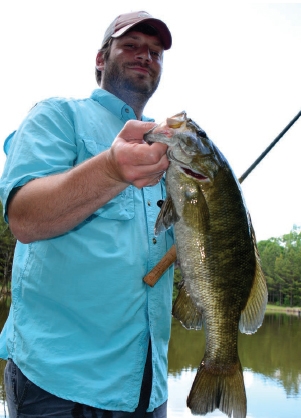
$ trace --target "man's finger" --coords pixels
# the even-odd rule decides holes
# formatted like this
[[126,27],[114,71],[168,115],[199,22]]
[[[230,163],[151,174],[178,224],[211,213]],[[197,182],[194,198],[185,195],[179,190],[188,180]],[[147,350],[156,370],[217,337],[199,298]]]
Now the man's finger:
[[167,159],[166,154],[167,149],[167,145],[158,143],[155,143],[151,145],[145,143],[143,144],[133,144],[132,149],[132,155],[125,155],[125,158],[128,158],[128,161],[135,165],[152,165],[157,164],[163,159]]
[[122,138],[126,141],[132,142],[133,141],[144,142],[143,135],[151,129],[156,126],[157,126],[157,124],[153,122],[147,122],[135,120],[128,120],[122,130],[120,132],[118,136]]

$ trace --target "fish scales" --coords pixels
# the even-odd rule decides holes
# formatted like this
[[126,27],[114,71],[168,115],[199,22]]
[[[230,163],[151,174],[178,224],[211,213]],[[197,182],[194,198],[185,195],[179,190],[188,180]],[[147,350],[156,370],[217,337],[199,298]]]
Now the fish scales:
[[187,328],[201,329],[204,324],[206,340],[205,352],[186,403],[194,414],[204,415],[218,408],[230,417],[239,418],[246,418],[246,399],[242,369],[238,355],[237,343],[238,329],[247,333],[255,332],[262,322],[267,299],[266,283],[262,272],[253,229],[240,186],[226,159],[196,123],[190,120],[184,112],[157,127],[144,137],[148,142],[162,142],[168,145],[168,156],[170,164],[166,174],[166,186],[167,198],[162,207],[156,225],[156,234],[174,225],[176,250],[183,279],[172,313]]

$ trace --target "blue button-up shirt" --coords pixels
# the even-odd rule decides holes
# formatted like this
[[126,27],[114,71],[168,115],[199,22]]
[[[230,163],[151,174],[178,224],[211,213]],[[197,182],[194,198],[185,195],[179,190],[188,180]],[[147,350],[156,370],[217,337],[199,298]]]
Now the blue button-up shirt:
[[[143,372],[150,337],[152,342],[153,384],[148,412],[167,400],[167,352],[170,330],[171,304],[173,269],[169,269],[152,289],[141,280],[157,263],[173,243],[172,233],[168,232],[154,238],[154,226],[159,210],[157,201],[165,198],[164,181],[157,185],[140,190],[131,185],[71,231],[57,237],[28,244],[17,243],[14,260],[12,282],[12,304],[9,316],[0,338],[0,353],[3,358],[11,357],[25,375],[38,386],[57,396],[103,409],[133,411],[138,405]],[[109,148],[113,140],[129,119],[137,119],[129,106],[108,92],[97,89],[88,100],[46,99],[34,107],[20,127],[4,144],[8,155],[0,186],[5,218],[8,197],[13,189],[23,185],[32,179],[61,173]]]

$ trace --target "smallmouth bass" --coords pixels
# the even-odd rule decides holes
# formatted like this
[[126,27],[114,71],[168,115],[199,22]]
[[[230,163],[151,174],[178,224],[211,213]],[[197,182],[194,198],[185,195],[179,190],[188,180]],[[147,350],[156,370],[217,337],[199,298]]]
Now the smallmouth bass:
[[218,408],[230,417],[239,418],[246,418],[247,404],[242,369],[238,354],[237,345],[238,329],[245,333],[254,333],[262,323],[267,301],[267,288],[261,265],[254,232],[249,213],[246,207],[239,183],[226,159],[201,128],[182,112],[154,128],[145,135],[145,140],[150,143],[161,142],[168,145],[167,155],[170,162],[166,175],[166,187],[167,197],[162,207],[156,223],[155,235],[174,225],[176,250],[183,279],[181,283],[178,296],[173,306],[172,314],[188,329],[200,329],[204,325],[206,340],[206,349],[187,400],[187,405],[194,414],[204,415]]

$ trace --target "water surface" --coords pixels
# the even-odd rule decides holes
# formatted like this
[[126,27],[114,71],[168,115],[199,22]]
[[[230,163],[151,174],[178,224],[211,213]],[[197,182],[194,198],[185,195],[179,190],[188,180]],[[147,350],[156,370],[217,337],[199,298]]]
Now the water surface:
[[[296,418],[301,416],[301,320],[298,316],[275,313],[267,313],[262,326],[254,335],[239,334],[239,354],[243,368],[247,399],[248,418]],[[173,319],[172,324],[172,332],[169,349],[169,373],[168,377],[169,395],[168,418],[193,417],[186,405],[186,399],[205,349],[205,337],[203,331],[186,330],[179,322]],[[218,417],[227,417],[218,410],[205,416],[209,418]]]

